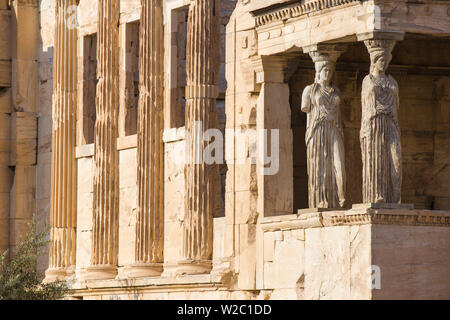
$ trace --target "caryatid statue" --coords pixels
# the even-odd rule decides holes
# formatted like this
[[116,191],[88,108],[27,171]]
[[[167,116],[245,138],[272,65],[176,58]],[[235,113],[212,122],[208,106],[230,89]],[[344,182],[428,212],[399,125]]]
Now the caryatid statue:
[[393,77],[385,73],[392,58],[391,52],[395,44],[395,40],[366,40],[365,44],[370,54],[371,63],[370,72],[363,81],[362,88],[362,122],[360,135],[363,167],[363,202],[368,203],[401,203],[401,188],[402,176],[400,131],[398,122],[399,94],[398,84]]
[[345,203],[345,194],[346,182],[343,133],[343,129],[340,111],[340,92],[332,81],[335,70],[335,63],[342,51],[332,50],[314,51],[309,53],[315,64],[316,75],[314,84],[307,86],[303,93],[301,110],[307,114],[307,126],[305,140],[306,138],[309,203],[309,208],[342,208]]

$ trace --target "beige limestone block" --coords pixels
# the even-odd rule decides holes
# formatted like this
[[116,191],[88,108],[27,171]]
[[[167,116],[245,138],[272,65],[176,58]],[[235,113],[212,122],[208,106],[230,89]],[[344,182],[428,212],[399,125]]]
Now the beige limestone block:
[[77,233],[77,237],[76,264],[77,270],[83,269],[89,267],[90,265],[91,246],[92,238],[92,231],[90,230],[86,230],[84,231],[78,231]]
[[275,273],[275,284],[274,288],[280,288],[284,289],[289,288],[297,288],[297,286],[303,286],[305,268],[305,242],[293,239],[287,239],[284,241],[280,242],[276,245],[274,257]]
[[11,57],[11,41],[10,37],[11,31],[11,11],[0,8],[0,30],[2,30],[2,33],[0,35],[0,48],[3,50],[0,50],[0,60],[9,60]]
[[12,65],[12,82],[16,84],[12,88],[12,100],[14,109],[20,112],[24,111],[33,113],[37,111],[38,92],[38,66],[35,60],[28,60],[14,59],[13,56]]
[[92,230],[92,215],[93,207],[92,209],[93,201],[93,193],[79,193],[77,197],[77,228],[82,231],[88,230]]
[[372,257],[371,250],[367,249],[371,247],[372,226],[368,225],[364,225],[360,226],[350,226],[350,271],[350,295],[351,299],[372,299],[371,287],[369,285],[372,273],[371,265]]
[[320,299],[350,299],[350,279],[350,258],[349,235],[349,227],[330,227],[328,228],[321,228],[307,229],[305,237],[305,281],[304,285],[305,291],[305,299],[311,299],[315,300]]
[[34,193],[35,187],[35,183],[36,166],[16,166],[14,176],[13,187],[16,193]]
[[225,229],[226,231],[225,218],[223,217],[221,218],[214,218],[214,222],[213,247],[213,262],[220,263],[220,260],[226,257],[225,254],[225,247],[230,244],[225,242]]
[[10,87],[11,85],[11,62],[7,60],[0,60],[0,86],[3,87]]
[[[135,225],[128,225],[130,224],[120,225],[121,220],[119,223],[118,239],[119,237],[118,261],[118,266],[124,266],[129,265],[134,263],[133,251],[135,253],[136,237],[136,229]],[[135,221],[135,217],[133,220]]]
[[9,88],[4,88],[0,90],[0,112],[3,113],[11,113],[12,109],[12,107],[11,102],[12,104],[11,95],[11,89]]
[[274,259],[275,248],[274,233],[272,232],[267,232],[265,233],[264,234],[264,261],[267,262],[272,262]]
[[19,245],[25,238],[25,236],[29,231],[30,229],[31,219],[27,220],[15,219],[11,220],[10,221],[10,230],[9,241],[10,247],[15,247]]
[[256,288],[256,224],[239,224],[239,239],[240,243],[239,256],[239,270],[238,287],[241,289],[252,290]]
[[22,112],[16,112],[12,114],[11,123],[11,128],[12,136],[10,161],[11,165],[16,165],[27,166],[36,164],[36,150],[37,118],[34,114]]
[[11,188],[11,184],[14,178],[14,174],[11,168],[4,166],[0,166],[0,178],[2,182],[1,184],[0,182],[0,193],[4,193],[6,194],[10,192]]
[[169,221],[165,220],[164,225],[164,259],[165,265],[170,265],[168,266],[174,265],[178,262],[182,255],[180,249],[182,245],[182,235],[180,234],[181,226],[181,222],[176,220],[174,221]]
[[136,187],[137,174],[136,163],[137,165],[136,153],[136,149],[130,149],[126,150],[119,151],[119,188]]

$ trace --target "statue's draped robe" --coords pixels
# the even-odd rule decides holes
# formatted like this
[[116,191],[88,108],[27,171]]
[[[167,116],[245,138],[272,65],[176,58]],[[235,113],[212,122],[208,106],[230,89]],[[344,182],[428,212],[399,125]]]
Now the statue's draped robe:
[[362,113],[361,142],[361,146],[363,165],[363,202],[368,203],[399,203],[401,199],[401,155],[400,132],[398,122],[398,111],[399,105],[398,86],[395,80],[390,76],[383,76],[375,78],[373,75],[369,75],[363,80],[362,95],[362,102],[363,108]]
[[308,176],[309,208],[338,208],[342,206],[345,200],[345,170],[343,132],[339,107],[340,99],[340,94],[338,89],[334,85],[328,93],[320,84],[316,84],[311,85],[309,95],[310,97],[308,106],[302,106],[302,111],[307,112],[307,119],[308,123],[305,137],[307,149],[308,165]]

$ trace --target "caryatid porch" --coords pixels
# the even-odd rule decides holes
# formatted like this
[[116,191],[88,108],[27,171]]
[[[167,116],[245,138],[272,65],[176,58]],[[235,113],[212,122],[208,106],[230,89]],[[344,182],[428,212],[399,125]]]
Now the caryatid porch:
[[[448,44],[450,29],[448,4],[443,2],[411,3],[404,1],[246,1],[235,12],[235,19],[227,28],[235,30],[227,67],[236,67],[227,80],[245,85],[229,89],[231,98],[227,103],[227,114],[235,116],[231,128],[279,129],[279,169],[276,175],[262,174],[268,166],[259,160],[254,171],[241,164],[233,165],[234,178],[243,181],[242,176],[257,181],[257,187],[245,193],[238,187],[234,188],[233,199],[237,202],[245,201],[250,204],[242,210],[228,208],[236,227],[235,246],[240,265],[239,280],[250,288],[273,289],[282,297],[290,292],[293,298],[370,298],[414,296],[413,290],[397,276],[394,265],[405,269],[416,258],[422,262],[437,259],[442,266],[448,264],[448,258],[427,256],[426,250],[432,251],[434,235],[424,236],[435,231],[447,239],[450,206],[447,201],[449,184],[435,174],[450,162],[436,155],[441,152],[430,146],[437,142],[442,149],[447,144],[441,139],[450,135],[449,127],[440,125],[449,107],[448,98],[441,86],[448,86],[449,68],[445,58],[438,53]],[[378,271],[378,266],[384,275],[383,290],[367,286],[365,280]],[[426,161],[418,148],[420,137],[432,135],[438,133],[426,145],[434,162]],[[433,270],[417,268],[413,271],[414,276],[433,282]],[[394,247],[404,248],[405,255],[393,260],[398,251],[389,247],[394,243]],[[306,98],[318,110],[316,114],[303,106]],[[323,69],[335,75],[323,84]],[[427,188],[437,179],[442,182],[441,187]],[[318,292],[319,283],[327,283],[330,287]],[[429,238],[423,247],[418,243],[423,236]],[[289,276],[276,276],[286,270],[292,271]],[[264,154],[270,154],[270,147],[266,145]],[[255,273],[255,281],[245,281]],[[265,144],[259,139],[258,151]],[[249,19],[255,24],[249,28]],[[426,42],[428,50],[421,49]]]

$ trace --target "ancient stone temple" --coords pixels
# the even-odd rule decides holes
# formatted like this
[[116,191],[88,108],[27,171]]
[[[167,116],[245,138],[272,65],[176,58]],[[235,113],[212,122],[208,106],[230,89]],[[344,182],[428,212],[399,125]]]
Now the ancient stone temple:
[[73,290],[73,299],[450,299],[450,33],[450,1],[433,0],[0,0],[0,251],[10,249],[12,255],[34,214],[40,229],[46,221],[50,227],[49,252],[37,261],[37,270],[45,273],[45,281],[66,280]]

